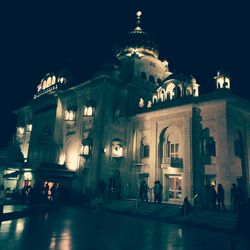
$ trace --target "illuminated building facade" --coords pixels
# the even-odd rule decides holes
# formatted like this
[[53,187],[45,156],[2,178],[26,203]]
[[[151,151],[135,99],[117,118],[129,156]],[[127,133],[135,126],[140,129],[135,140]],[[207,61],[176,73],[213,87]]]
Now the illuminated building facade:
[[143,31],[140,23],[141,13],[138,11],[136,26],[115,48],[115,61],[107,65],[90,80],[69,88],[68,74],[47,74],[39,84],[34,99],[26,106],[16,111],[18,118],[16,139],[29,165],[34,181],[55,182],[71,192],[71,197],[77,199],[88,187],[97,192],[99,180],[105,180],[107,194],[111,195],[119,187],[122,191],[122,197],[138,198],[138,187],[144,179],[151,188],[157,179],[163,184],[163,200],[172,203],[180,203],[185,196],[192,198],[199,193],[196,202],[202,204],[206,184],[222,184],[226,193],[226,206],[230,205],[230,189],[232,183],[239,183],[243,186],[246,196],[249,190],[249,139],[250,115],[249,102],[232,94],[230,88],[230,78],[224,71],[219,71],[214,79],[217,90],[213,93],[199,96],[199,85],[194,77],[188,77],[170,72],[168,62],[159,58],[157,45],[148,34]]

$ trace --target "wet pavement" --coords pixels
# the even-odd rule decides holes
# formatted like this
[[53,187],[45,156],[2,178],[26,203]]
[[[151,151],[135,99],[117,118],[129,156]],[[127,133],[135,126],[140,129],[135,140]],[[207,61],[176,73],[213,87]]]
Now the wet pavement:
[[3,221],[0,230],[0,249],[4,249],[9,250],[13,249],[38,250],[43,249],[78,250],[82,249],[91,250],[126,250],[147,250],[151,249],[162,250],[217,250],[230,250],[230,237],[228,234],[195,228],[185,227],[173,224],[169,224],[157,221],[106,212],[98,214],[93,210],[74,207],[67,207],[58,211],[47,213],[34,215],[30,217],[9,221]]
[[14,212],[21,211],[28,209],[30,206],[28,205],[4,205],[3,212],[6,213],[10,213]]

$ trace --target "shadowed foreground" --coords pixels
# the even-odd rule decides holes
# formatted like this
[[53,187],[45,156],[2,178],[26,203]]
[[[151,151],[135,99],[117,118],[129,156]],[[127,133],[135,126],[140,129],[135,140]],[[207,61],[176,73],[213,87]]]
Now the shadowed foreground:
[[153,249],[162,250],[197,250],[195,249],[209,250],[213,249],[226,250],[230,250],[230,237],[226,234],[194,228],[182,227],[177,225],[164,223],[156,221],[105,212],[101,215],[97,215],[95,211],[72,207],[68,207],[58,211],[47,214],[34,216],[11,221],[4,221],[1,226],[0,231],[0,249],[27,249],[37,249],[60,249],[64,250],[73,249],[91,249],[95,250],[102,249],[112,250],[116,249],[141,250]]

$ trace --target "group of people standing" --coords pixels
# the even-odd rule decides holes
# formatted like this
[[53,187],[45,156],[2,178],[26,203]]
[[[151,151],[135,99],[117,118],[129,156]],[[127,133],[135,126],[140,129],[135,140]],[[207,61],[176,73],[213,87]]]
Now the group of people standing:
[[43,187],[40,183],[35,183],[34,186],[28,185],[30,186],[24,186],[21,191],[21,202],[24,203],[28,202],[32,205],[31,206],[38,204],[36,203],[45,203],[50,201],[54,201],[56,196],[57,188],[57,186],[55,182],[51,187],[47,182]]
[[[225,197],[225,191],[222,185],[223,184],[218,184],[216,192],[215,185],[206,185],[205,192],[205,208],[210,209],[216,210],[216,209],[225,211],[225,207],[224,203]],[[230,191],[231,199],[231,209],[234,211],[238,211],[244,199],[243,196],[243,190],[240,186],[239,184],[237,187],[235,183],[233,183]]]
[[154,184],[153,188],[149,188],[149,187],[146,181],[144,180],[142,181],[141,181],[139,189],[139,196],[140,200],[144,202],[148,202],[148,195],[150,191],[153,191],[154,195],[154,202],[161,203],[162,201],[162,193],[163,187],[160,181],[158,180],[154,182]]
[[225,210],[224,200],[225,198],[225,192],[223,187],[222,184],[218,184],[217,188],[217,192],[215,189],[215,185],[206,185],[205,194],[205,208],[210,209],[216,210],[217,209],[223,209],[224,212]]

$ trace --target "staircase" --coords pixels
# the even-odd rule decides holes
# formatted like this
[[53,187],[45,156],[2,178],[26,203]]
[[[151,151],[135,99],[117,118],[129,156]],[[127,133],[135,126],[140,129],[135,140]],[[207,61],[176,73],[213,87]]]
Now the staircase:
[[[164,203],[159,204],[150,202],[141,202],[135,199],[117,200],[111,199],[107,199],[104,203],[105,210],[109,211],[138,216],[146,218],[156,219],[162,221],[184,224],[185,225],[190,225],[216,229],[223,229],[228,231],[232,231],[235,229],[237,218],[237,214],[231,212],[215,211],[203,210],[195,208],[191,214],[187,216],[181,215],[180,205],[176,205]],[[93,200],[90,206],[96,207],[98,203],[98,200]]]
[[232,231],[235,229],[237,220],[237,213],[218,211],[205,210],[195,209],[191,216],[189,217],[189,221],[193,224],[212,228],[223,229]]

